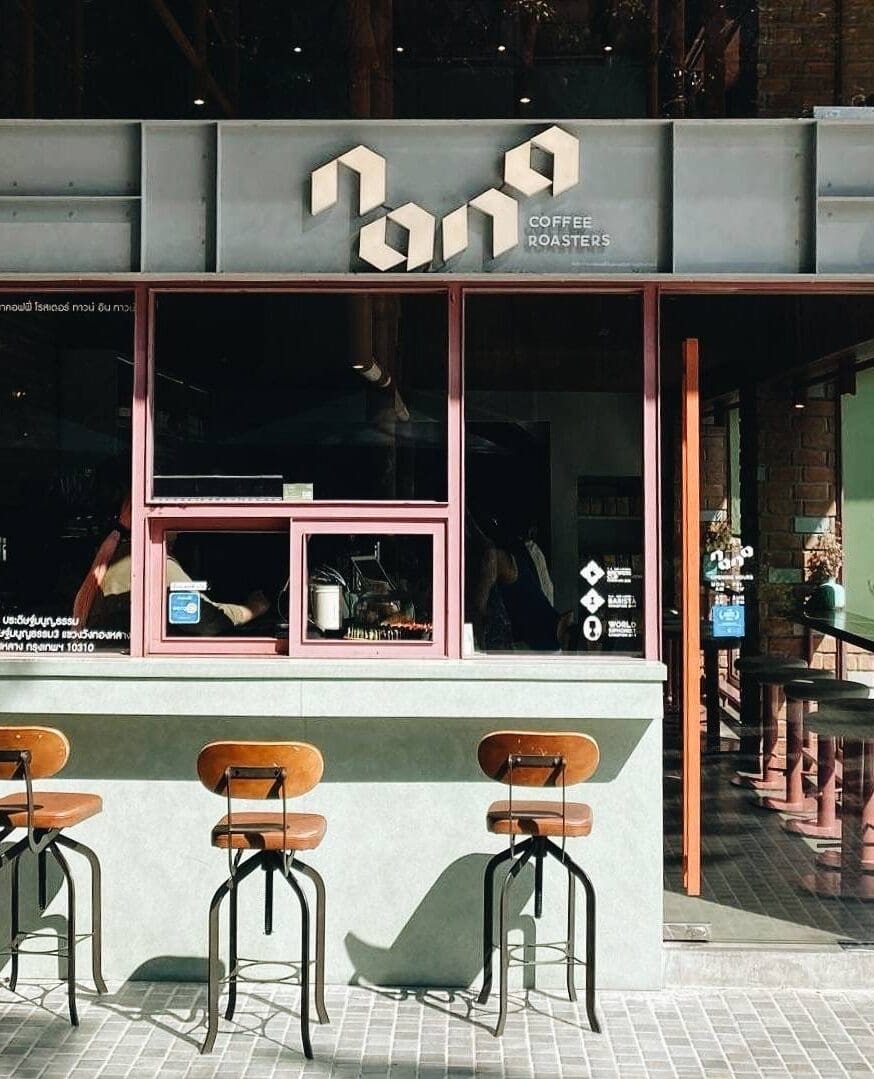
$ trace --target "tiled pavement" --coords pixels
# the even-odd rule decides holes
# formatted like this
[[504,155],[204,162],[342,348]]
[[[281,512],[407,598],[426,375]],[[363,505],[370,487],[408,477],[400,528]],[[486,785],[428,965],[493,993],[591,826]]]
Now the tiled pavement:
[[206,1077],[266,1079],[283,1076],[390,1077],[394,1079],[460,1079],[464,1077],[661,1077],[837,1077],[874,1075],[874,993],[843,993],[688,990],[657,993],[600,993],[599,1006],[604,1033],[596,1036],[582,1027],[577,1007],[545,994],[530,994],[526,1009],[521,998],[514,1000],[503,1039],[495,1040],[486,1027],[494,1012],[475,1006],[470,992],[378,990],[334,987],[327,992],[332,1025],[312,1028],[316,1060],[306,1063],[300,1055],[296,989],[258,985],[243,986],[234,1023],[223,1022],[213,1055],[198,1057],[198,1043],[203,1034],[204,986],[130,982],[100,999],[82,992],[81,1026],[75,1031],[66,1024],[64,992],[56,988],[45,995],[34,985],[19,987],[28,1000],[0,991],[0,1075],[28,1079],[152,1077]]

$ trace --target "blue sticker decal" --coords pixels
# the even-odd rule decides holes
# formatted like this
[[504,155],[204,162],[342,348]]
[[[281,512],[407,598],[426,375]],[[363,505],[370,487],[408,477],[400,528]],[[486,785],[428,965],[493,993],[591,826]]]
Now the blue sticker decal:
[[714,637],[743,637],[745,633],[745,609],[743,605],[715,605],[712,610],[712,631]]
[[186,591],[175,591],[168,594],[168,621],[172,625],[196,624],[200,622],[201,614],[201,597],[198,592]]

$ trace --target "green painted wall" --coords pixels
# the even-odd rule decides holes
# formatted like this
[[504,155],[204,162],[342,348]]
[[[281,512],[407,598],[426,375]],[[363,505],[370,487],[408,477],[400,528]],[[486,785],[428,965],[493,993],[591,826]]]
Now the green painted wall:
[[871,536],[874,523],[874,368],[858,373],[856,394],[842,396],[843,514],[844,578],[847,594],[847,610],[874,618],[874,543]]

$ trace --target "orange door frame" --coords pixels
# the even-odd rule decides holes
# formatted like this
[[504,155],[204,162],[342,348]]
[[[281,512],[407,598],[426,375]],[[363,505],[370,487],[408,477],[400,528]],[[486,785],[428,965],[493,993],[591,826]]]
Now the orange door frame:
[[683,341],[681,488],[681,520],[682,702],[682,779],[683,813],[682,857],[684,887],[688,895],[699,896],[701,888],[701,849],[700,638],[701,628],[700,577],[700,418],[699,379],[699,343],[696,338]]

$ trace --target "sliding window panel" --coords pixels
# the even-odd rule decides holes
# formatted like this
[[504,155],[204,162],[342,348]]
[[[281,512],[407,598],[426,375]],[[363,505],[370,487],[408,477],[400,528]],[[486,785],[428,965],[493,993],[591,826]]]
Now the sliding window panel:
[[446,655],[446,525],[442,522],[334,520],[330,521],[298,521],[292,525],[292,564],[300,569],[292,574],[290,637],[292,654],[381,658],[432,658]]
[[287,653],[289,598],[288,520],[214,520],[186,517],[175,520],[151,520],[148,585],[153,636],[150,647],[151,652],[276,655]]
[[157,294],[153,364],[153,498],[158,501],[201,502],[447,502],[448,308],[446,293],[280,292],[164,293]]

